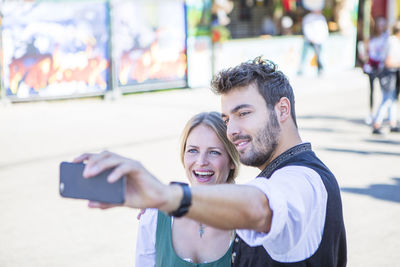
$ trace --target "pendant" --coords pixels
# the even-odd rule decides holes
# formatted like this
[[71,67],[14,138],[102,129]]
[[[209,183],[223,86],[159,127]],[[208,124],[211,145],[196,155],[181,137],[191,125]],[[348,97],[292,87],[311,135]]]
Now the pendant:
[[198,231],[200,236],[201,239],[202,237],[202,236],[204,233],[205,226],[201,224],[200,223]]

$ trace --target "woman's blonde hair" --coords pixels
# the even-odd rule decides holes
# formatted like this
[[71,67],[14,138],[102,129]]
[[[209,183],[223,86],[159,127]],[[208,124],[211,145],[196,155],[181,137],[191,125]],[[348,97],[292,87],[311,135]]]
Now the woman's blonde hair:
[[203,112],[194,116],[188,121],[183,130],[181,140],[181,161],[184,165],[184,157],[186,146],[187,139],[191,131],[196,127],[200,125],[204,125],[208,127],[213,130],[223,145],[228,154],[230,161],[234,166],[234,168],[230,170],[227,180],[227,183],[234,183],[234,179],[237,177],[239,169],[239,156],[237,151],[235,147],[228,139],[226,134],[227,128],[221,117],[221,115],[217,112]]

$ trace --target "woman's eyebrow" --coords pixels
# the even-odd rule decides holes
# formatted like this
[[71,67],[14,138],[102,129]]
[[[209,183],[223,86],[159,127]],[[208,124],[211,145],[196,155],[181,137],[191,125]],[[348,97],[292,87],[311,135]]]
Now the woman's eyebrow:
[[207,149],[215,149],[222,150],[222,148],[220,147],[210,147]]

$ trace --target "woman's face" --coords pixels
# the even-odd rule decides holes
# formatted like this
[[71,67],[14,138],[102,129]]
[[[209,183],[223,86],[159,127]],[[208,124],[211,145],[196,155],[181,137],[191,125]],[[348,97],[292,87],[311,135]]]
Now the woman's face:
[[230,169],[234,167],[230,162],[228,154],[223,145],[215,133],[210,127],[200,124],[193,129],[188,136],[186,143],[186,146],[184,154],[184,165],[189,182],[193,185],[214,184],[226,183]]

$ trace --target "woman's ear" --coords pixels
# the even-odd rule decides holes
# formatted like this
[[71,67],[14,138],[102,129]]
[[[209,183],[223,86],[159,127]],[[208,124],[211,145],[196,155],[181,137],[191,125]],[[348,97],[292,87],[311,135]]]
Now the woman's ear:
[[231,162],[230,165],[230,169],[233,170],[235,169],[235,166],[233,162]]

